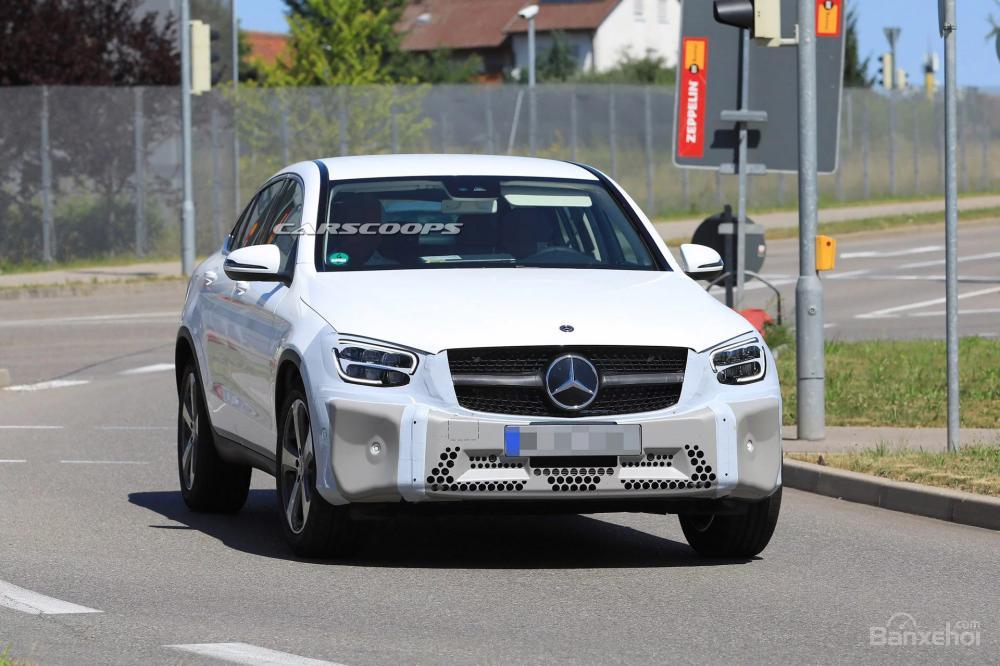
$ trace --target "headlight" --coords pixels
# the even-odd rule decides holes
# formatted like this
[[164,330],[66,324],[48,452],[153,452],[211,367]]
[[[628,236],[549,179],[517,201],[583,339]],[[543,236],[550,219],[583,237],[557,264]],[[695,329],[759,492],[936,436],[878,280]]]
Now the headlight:
[[758,381],[763,378],[766,370],[765,354],[762,344],[742,342],[735,345],[712,353],[711,362],[718,381],[723,384],[744,384]]
[[417,355],[405,350],[346,339],[341,339],[333,351],[336,358],[338,374],[347,382],[374,386],[402,386],[408,384],[410,376],[416,371],[418,363]]

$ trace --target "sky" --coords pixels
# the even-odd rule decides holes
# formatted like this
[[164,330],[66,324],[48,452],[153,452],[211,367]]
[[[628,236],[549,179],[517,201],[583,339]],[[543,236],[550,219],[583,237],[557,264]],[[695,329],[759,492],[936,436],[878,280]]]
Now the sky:
[[[861,57],[871,56],[870,73],[876,75],[880,53],[889,49],[883,33],[883,27],[894,26],[902,28],[897,48],[898,65],[907,71],[911,83],[923,81],[922,64],[928,49],[938,52],[939,58],[943,63],[943,45],[938,31],[937,0],[848,0],[849,6],[859,7],[859,36]],[[995,0],[957,0],[958,14],[958,81],[960,85],[986,87],[1000,89],[1000,64],[994,40],[988,40],[984,37],[990,30],[988,17],[991,13],[1000,22],[1000,4]],[[239,0],[238,10],[243,29],[284,32],[288,29],[283,14],[284,6],[283,0]],[[938,80],[943,81],[943,75],[939,73]]]

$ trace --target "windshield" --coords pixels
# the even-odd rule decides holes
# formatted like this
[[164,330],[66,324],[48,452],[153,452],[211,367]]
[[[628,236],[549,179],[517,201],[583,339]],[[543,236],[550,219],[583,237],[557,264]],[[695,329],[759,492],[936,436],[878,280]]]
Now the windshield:
[[317,257],[321,270],[330,271],[491,267],[548,267],[629,270],[658,270],[644,232],[627,216],[600,183],[591,181],[523,179],[491,177],[431,177],[416,179],[387,179],[338,183],[332,187],[327,223],[320,228]]

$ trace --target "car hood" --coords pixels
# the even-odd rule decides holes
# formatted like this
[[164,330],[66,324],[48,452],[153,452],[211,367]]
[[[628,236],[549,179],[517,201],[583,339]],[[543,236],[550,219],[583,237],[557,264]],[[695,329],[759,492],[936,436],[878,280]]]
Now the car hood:
[[[694,281],[676,272],[517,268],[513,269],[446,269],[363,271],[318,274],[302,298],[341,334],[351,334],[409,346],[432,354],[448,348],[540,345],[592,345],[681,346],[699,351],[753,329],[743,317],[723,306]],[[573,332],[560,330],[568,324]]]

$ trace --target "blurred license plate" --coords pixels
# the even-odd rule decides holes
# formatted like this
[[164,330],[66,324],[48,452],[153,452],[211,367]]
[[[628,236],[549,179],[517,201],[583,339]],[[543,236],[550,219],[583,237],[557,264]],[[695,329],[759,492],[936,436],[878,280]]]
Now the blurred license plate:
[[629,455],[641,455],[641,425],[620,425],[552,424],[546,425],[506,426],[504,436],[504,452],[507,457],[520,456]]

